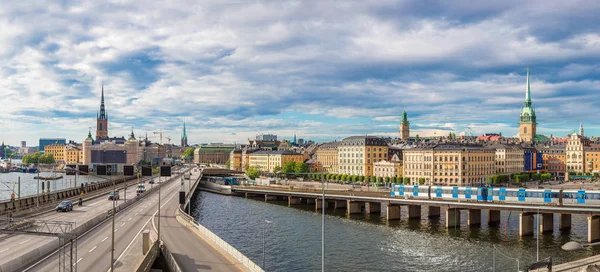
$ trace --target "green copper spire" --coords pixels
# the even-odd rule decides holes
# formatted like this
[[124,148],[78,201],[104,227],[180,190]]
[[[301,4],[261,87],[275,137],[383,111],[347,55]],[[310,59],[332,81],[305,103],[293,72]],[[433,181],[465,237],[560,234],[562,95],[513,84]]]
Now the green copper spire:
[[411,123],[408,120],[407,116],[407,112],[405,111],[403,111],[402,120],[401,119],[401,124],[407,124],[407,125]]
[[93,141],[93,139],[91,133],[91,129],[88,130],[88,135],[86,139],[86,141],[89,140]]
[[185,121],[184,120],[183,129],[182,139],[187,141],[186,125]]
[[520,117],[521,121],[521,122],[530,123],[536,123],[536,118],[535,109],[532,105],[530,86],[529,74],[529,70],[527,68],[526,85],[526,95],[523,109],[522,109]]

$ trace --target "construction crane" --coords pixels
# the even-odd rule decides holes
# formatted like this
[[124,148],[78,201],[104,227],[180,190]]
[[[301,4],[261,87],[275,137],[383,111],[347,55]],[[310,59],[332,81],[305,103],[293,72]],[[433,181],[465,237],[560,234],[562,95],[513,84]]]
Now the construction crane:
[[162,146],[163,144],[163,137],[167,139],[168,139],[170,145],[171,138],[167,136],[163,136],[164,132],[163,134],[162,128],[159,132],[153,132],[153,134],[158,135],[159,135],[160,143]]

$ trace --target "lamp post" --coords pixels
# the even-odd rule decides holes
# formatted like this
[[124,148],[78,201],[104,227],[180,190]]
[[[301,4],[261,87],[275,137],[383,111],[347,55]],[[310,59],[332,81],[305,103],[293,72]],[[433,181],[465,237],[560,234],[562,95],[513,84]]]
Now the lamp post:
[[[322,240],[321,247],[321,268],[322,272],[326,271],[325,270],[324,268],[325,260],[325,183],[323,178],[321,178],[322,190],[322,218],[321,239]],[[286,174],[303,175],[314,174],[312,173],[291,173],[279,171],[278,170],[277,174]]]
[[263,270],[266,270],[265,263],[265,233],[266,225],[272,223],[272,222],[265,219],[264,221],[263,228],[262,236],[263,248],[263,262],[262,266]]

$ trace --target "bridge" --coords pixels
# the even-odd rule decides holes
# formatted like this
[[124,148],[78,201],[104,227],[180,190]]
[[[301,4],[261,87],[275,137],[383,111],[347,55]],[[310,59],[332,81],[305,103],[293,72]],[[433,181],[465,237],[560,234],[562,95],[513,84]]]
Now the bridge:
[[[75,205],[73,211],[61,213],[54,212],[54,207],[60,200],[74,200],[78,198],[77,191],[54,192],[52,196],[34,197],[23,199],[19,202],[0,203],[0,213],[7,215],[4,221],[0,220],[0,253],[4,256],[0,260],[0,271],[57,271],[111,271],[112,234],[114,233],[114,271],[149,271],[155,258],[162,252],[170,271],[183,271],[209,270],[218,271],[263,271],[261,269],[211,232],[195,222],[185,211],[202,176],[202,171],[192,168],[190,180],[184,180],[180,174],[169,178],[163,177],[161,181],[154,184],[146,183],[147,191],[139,197],[136,193],[137,180],[121,181],[116,185],[120,188],[114,219],[114,232],[111,218],[113,201],[107,200],[109,192],[112,192],[112,181],[102,182],[88,188],[82,208]],[[22,216],[17,218],[11,215]],[[160,202],[160,214],[158,208]]]
[[340,209],[346,209],[346,214],[375,213],[385,213],[387,220],[399,220],[401,216],[401,209],[406,206],[408,218],[419,218],[422,216],[421,207],[426,207],[430,218],[440,217],[441,209],[445,209],[446,227],[454,228],[460,225],[460,211],[467,211],[467,223],[471,228],[481,225],[481,216],[482,210],[488,211],[488,225],[499,225],[502,211],[510,211],[519,213],[519,230],[520,236],[530,236],[534,234],[534,216],[539,213],[539,233],[553,232],[554,214],[558,214],[559,226],[561,230],[571,228],[571,214],[582,214],[587,215],[588,227],[588,242],[600,241],[600,207],[568,205],[559,206],[505,203],[434,200],[411,198],[397,198],[382,193],[371,196],[357,195],[352,191],[334,191],[330,190],[323,193],[290,187],[272,186],[267,187],[249,186],[233,186],[231,190],[233,194],[248,198],[255,197],[264,198],[264,201],[279,200],[288,201],[288,206],[303,204],[308,205],[315,205],[316,211],[322,209],[323,205],[327,208]]

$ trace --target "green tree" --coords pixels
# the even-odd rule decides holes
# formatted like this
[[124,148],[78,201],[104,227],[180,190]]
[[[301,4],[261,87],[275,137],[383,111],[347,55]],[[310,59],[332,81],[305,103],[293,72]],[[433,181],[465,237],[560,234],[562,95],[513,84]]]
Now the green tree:
[[244,169],[246,171],[248,171],[250,166],[248,165],[250,164],[245,164]]
[[[186,148],[183,153],[183,159],[187,161],[189,161],[193,159],[194,152],[194,148],[188,147],[190,148]],[[227,168],[229,168],[228,166]]]
[[281,171],[287,173],[291,173],[296,172],[295,169],[296,163],[293,161],[288,161],[282,166]]
[[425,183],[425,178],[419,178],[418,181],[419,185],[424,185]]
[[371,183],[375,183],[376,181],[376,177],[374,176],[370,176],[370,181]]
[[228,159],[225,164],[226,169],[230,169],[231,164],[231,160],[229,159]]
[[415,139],[417,141],[421,140],[420,139],[420,138],[419,134],[416,134]]
[[376,183],[378,183],[378,184],[382,182],[382,177],[377,176],[376,179]]
[[294,168],[295,172],[298,173],[307,173],[309,170],[308,165],[306,163],[302,162],[297,162],[299,163],[295,163]]
[[410,182],[410,178],[406,177],[404,179],[404,184],[408,185],[409,183],[410,185],[411,180]]
[[536,173],[535,173],[531,175],[532,180],[535,181],[539,181],[540,179],[540,174]]
[[280,166],[276,166],[274,167],[272,172],[275,173],[279,172],[280,170],[281,172],[281,167]]
[[389,178],[391,177],[385,177],[384,180],[385,183],[389,183],[391,179]]
[[600,174],[597,172],[596,171],[593,175],[594,178],[596,178],[600,177]]
[[250,179],[254,180],[255,179],[259,176],[259,172],[256,168],[252,167],[248,167],[250,168],[246,171],[246,173]]

